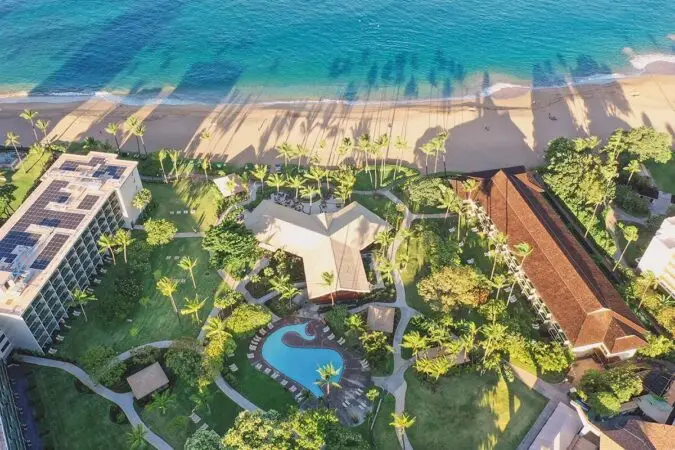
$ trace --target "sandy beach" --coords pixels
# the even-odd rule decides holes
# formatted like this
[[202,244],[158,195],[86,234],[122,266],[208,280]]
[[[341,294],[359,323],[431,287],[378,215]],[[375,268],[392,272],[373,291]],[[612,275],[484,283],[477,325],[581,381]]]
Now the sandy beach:
[[[446,152],[439,160],[437,170],[474,171],[521,164],[533,167],[542,163],[542,151],[550,140],[559,136],[608,136],[614,129],[648,125],[675,135],[675,75],[652,74],[601,84],[587,84],[570,87],[530,90],[518,88],[501,90],[489,97],[478,95],[470,99],[448,101],[382,102],[373,101],[361,104],[318,102],[266,105],[249,98],[242,99],[234,92],[221,104],[215,106],[150,104],[142,106],[118,104],[97,98],[81,102],[60,103],[8,102],[0,103],[0,132],[3,138],[8,131],[18,132],[25,145],[33,141],[31,125],[17,116],[25,107],[38,111],[41,119],[50,121],[49,138],[69,141],[90,137],[113,140],[103,130],[109,122],[122,122],[132,114],[146,123],[145,141],[150,151],[165,147],[181,149],[187,155],[240,164],[251,162],[273,163],[279,159],[275,147],[281,142],[300,143],[317,150],[320,141],[326,139],[327,149],[319,155],[324,164],[335,165],[340,161],[335,149],[344,136],[355,137],[367,132],[375,137],[388,132],[393,139],[402,135],[411,148],[402,155],[408,165],[424,168],[424,156],[417,149],[444,128],[449,130]],[[136,147],[134,137],[121,136],[124,148],[133,151]],[[206,129],[211,135],[209,142],[200,142],[199,134]],[[392,162],[397,156],[393,144],[386,153]],[[167,89],[158,95],[157,103],[170,94],[172,90]]]

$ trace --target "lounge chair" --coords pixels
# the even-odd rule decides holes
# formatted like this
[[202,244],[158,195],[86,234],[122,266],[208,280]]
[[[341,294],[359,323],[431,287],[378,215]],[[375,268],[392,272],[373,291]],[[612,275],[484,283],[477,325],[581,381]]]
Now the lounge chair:
[[255,351],[257,349],[257,345],[249,345],[249,350],[251,351]]
[[335,337],[336,336],[332,333],[328,336],[327,337],[328,340],[333,340]]
[[262,329],[260,330],[259,331],[260,335],[263,336],[267,333],[267,330],[266,329]]
[[247,356],[248,359],[253,359],[255,355],[253,354],[255,353],[248,353]]
[[231,372],[237,372],[238,370],[238,369],[237,365],[233,363],[233,364],[230,365],[229,368]]
[[264,372],[265,374],[269,375],[271,373],[271,369],[269,367],[265,369]]
[[289,390],[291,393],[295,393],[297,390],[296,386],[294,385],[292,385],[289,389]]
[[337,342],[339,345],[343,345],[346,341],[342,336],[341,338],[339,338]]
[[276,370],[271,376],[271,378],[276,380],[280,375],[278,371],[277,373]]
[[261,363],[257,363],[255,366],[255,367],[257,370],[261,370],[263,366],[262,365]]
[[330,332],[330,330],[329,326],[327,326],[323,328],[323,332],[326,333]]
[[285,379],[284,378],[281,382],[281,385],[285,387],[288,383],[289,382]]

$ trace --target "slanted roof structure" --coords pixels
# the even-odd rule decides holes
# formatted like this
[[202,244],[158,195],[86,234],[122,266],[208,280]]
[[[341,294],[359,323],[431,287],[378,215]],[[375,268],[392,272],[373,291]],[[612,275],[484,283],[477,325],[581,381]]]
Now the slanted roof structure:
[[139,400],[169,384],[169,380],[158,362],[155,363],[143,369],[128,377],[127,381],[131,388],[135,398]]
[[532,443],[528,450],[564,450],[568,449],[582,428],[582,423],[576,411],[563,403],[559,403]]
[[[474,195],[474,199],[480,202],[497,228],[508,236],[509,245],[526,242],[532,246],[533,252],[525,260],[523,269],[566,336],[573,348],[604,346],[608,355],[631,351],[646,345],[642,335],[645,331],[612,284],[569,230],[544,196],[544,190],[531,179],[523,166],[473,175],[481,182],[481,189]],[[455,189],[465,196],[461,183],[455,182]]]
[[[428,349],[422,350],[417,354],[417,359],[435,359],[445,355],[449,352],[442,346],[437,346]],[[465,363],[469,361],[465,350],[463,349],[456,355],[454,363],[456,365],[460,365]],[[453,339],[457,339],[455,336]]]
[[231,174],[218,178],[213,179],[214,183],[224,197],[228,197],[246,191],[245,183],[241,177],[237,174]]
[[[335,292],[345,291],[366,293],[370,291],[370,284],[367,279],[360,251],[372,244],[377,234],[389,228],[387,222],[355,201],[337,212],[314,215],[308,215],[275,203],[270,200],[264,200],[245,219],[245,225],[251,229],[262,246],[273,250],[282,249],[303,258],[305,276],[307,284],[308,295],[310,299],[322,297]],[[335,280],[332,286],[325,285],[321,274],[326,272],[334,274]]]
[[612,450],[616,448],[616,445],[625,450],[673,450],[675,441],[675,426],[653,423],[635,419],[631,419],[626,422],[622,428],[611,430],[605,429],[600,442],[600,450]]
[[379,331],[387,333],[393,333],[395,314],[395,309],[390,307],[376,306],[368,306],[367,321],[368,328],[374,331]]

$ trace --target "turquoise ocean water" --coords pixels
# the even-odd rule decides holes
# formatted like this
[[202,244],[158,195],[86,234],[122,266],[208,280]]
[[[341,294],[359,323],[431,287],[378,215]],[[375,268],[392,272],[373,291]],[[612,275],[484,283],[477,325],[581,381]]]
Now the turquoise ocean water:
[[675,32],[675,0],[347,0],[339,1],[312,0],[3,0],[0,4],[0,94],[5,95],[55,96],[129,94],[128,101],[148,101],[156,97],[159,89],[168,85],[176,89],[164,102],[272,101],[276,100],[335,99],[367,101],[403,98],[412,100],[433,97],[460,97],[499,83],[544,86],[638,71],[623,50],[629,48],[641,57],[673,57],[675,42],[667,36]]

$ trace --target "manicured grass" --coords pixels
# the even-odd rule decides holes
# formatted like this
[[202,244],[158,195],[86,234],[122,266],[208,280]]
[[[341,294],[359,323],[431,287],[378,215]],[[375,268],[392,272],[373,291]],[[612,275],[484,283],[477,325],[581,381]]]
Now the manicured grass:
[[[137,305],[135,311],[128,321],[111,321],[101,316],[98,308],[99,304],[106,301],[106,293],[98,288],[95,293],[98,300],[89,304],[86,308],[89,321],[85,322],[83,316],[74,319],[63,343],[58,346],[59,355],[76,360],[89,348],[96,345],[110,346],[118,352],[122,352],[146,343],[189,336],[196,337],[202,323],[194,323],[188,316],[182,316],[179,322],[168,299],[160,294],[156,288],[157,280],[165,276],[177,279],[186,279],[179,286],[174,296],[179,309],[184,302],[185,297],[193,297],[195,293],[188,274],[177,266],[176,256],[191,256],[199,260],[195,272],[198,295],[208,300],[201,313],[202,322],[206,317],[212,308],[214,296],[224,285],[217,272],[208,266],[208,253],[201,248],[201,238],[180,238],[171,243],[153,250],[151,259],[152,277],[146,280],[143,295],[144,301]],[[117,266],[109,265],[106,277],[113,276]],[[125,264],[119,260],[118,265]],[[167,255],[173,258],[167,260]]]
[[127,448],[126,435],[131,429],[130,424],[117,424],[109,421],[109,408],[113,404],[93,393],[79,393],[75,386],[76,379],[67,373],[59,369],[35,366],[31,366],[32,378],[36,387],[31,396],[37,403],[36,410],[44,415],[40,422],[40,429],[47,434],[43,437],[45,448],[76,450],[80,449]]
[[[144,186],[151,190],[156,207],[151,213],[152,218],[163,218],[175,223],[179,231],[193,231],[206,230],[217,221],[218,205],[222,200],[222,196],[215,185],[211,181],[197,182],[186,179],[182,179],[176,182],[167,184],[159,183],[146,183]],[[188,214],[183,214],[186,210],[191,212]],[[179,210],[181,214],[175,214]]]
[[658,189],[675,195],[675,155],[668,163],[662,164],[651,162],[647,162],[646,165],[651,173],[657,185]]
[[236,379],[236,385],[232,386],[235,389],[261,409],[265,410],[272,409],[285,414],[291,406],[297,405],[291,393],[286,390],[276,381],[269,376],[257,370],[251,365],[246,356],[249,352],[248,347],[251,338],[249,338],[239,340],[235,356],[225,361],[228,366],[233,363],[237,365],[238,371],[233,374]]
[[233,402],[214,385],[208,387],[210,398],[207,407],[198,408],[194,411],[202,420],[199,424],[195,424],[188,418],[193,412],[195,404],[190,398],[197,390],[186,385],[179,380],[171,391],[174,396],[174,402],[167,410],[165,414],[161,414],[157,409],[149,411],[147,406],[142,409],[138,408],[141,417],[145,424],[164,439],[174,448],[183,448],[186,440],[194,431],[205,423],[216,432],[222,435],[232,426],[236,417],[242,409]]
[[[385,395],[382,401],[379,412],[372,430],[372,443],[374,448],[378,450],[387,450],[400,448],[396,433],[394,429],[390,424],[392,420],[392,414],[395,410],[395,398],[391,395]],[[445,447],[436,447],[440,449]]]
[[495,374],[480,375],[476,372],[468,371],[441,378],[435,387],[421,382],[411,371],[407,371],[406,378],[408,385],[406,397],[406,411],[416,419],[416,423],[406,431],[414,448],[447,448],[449,442],[454,449],[515,449],[536,419],[546,404],[546,399],[517,380],[509,384]]
[[5,177],[8,183],[13,184],[16,188],[14,191],[14,201],[10,202],[12,211],[8,211],[9,215],[21,205],[29,193],[39,180],[39,178],[52,161],[52,152],[45,151],[42,155],[36,153],[25,157],[21,166],[15,171],[7,170],[3,170],[2,173]]

